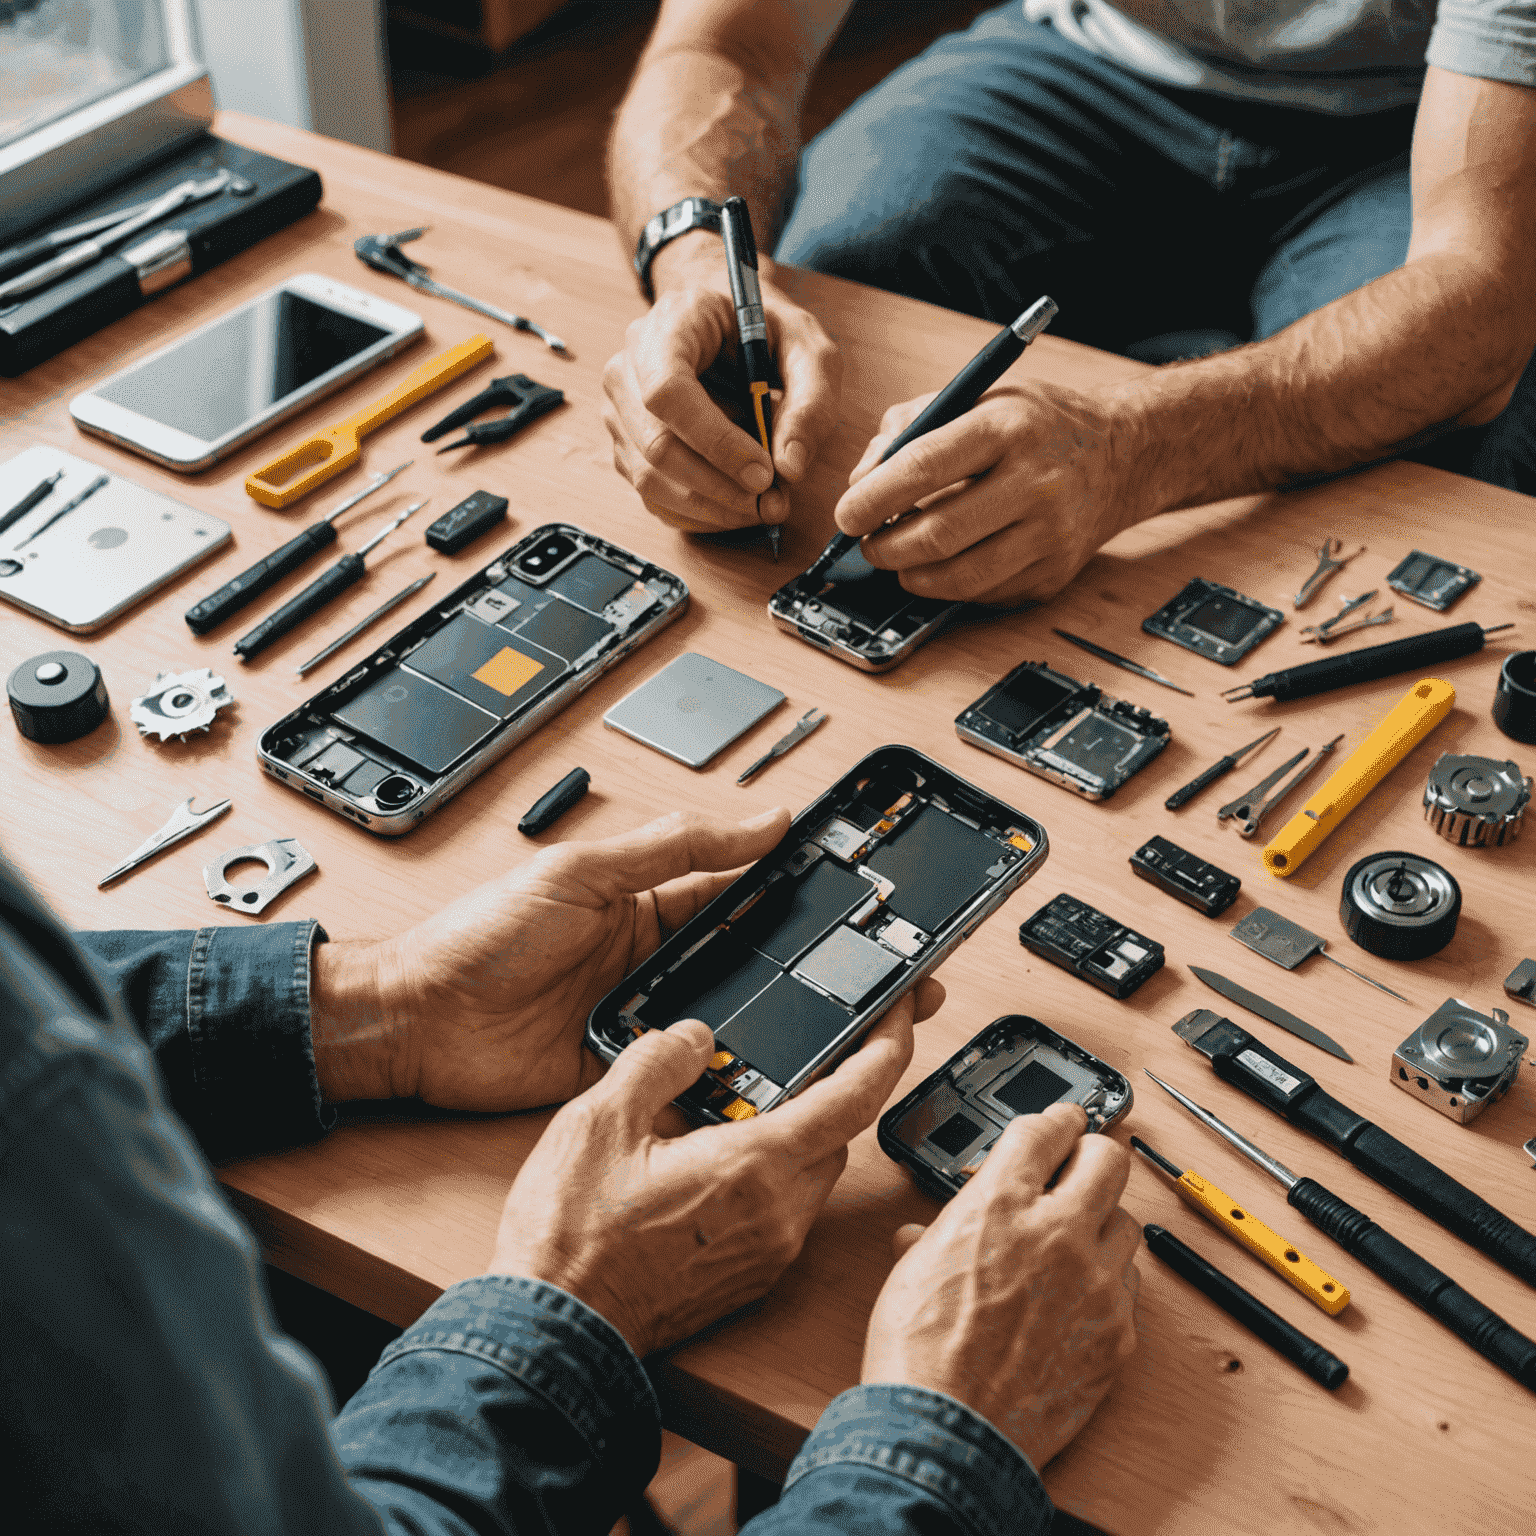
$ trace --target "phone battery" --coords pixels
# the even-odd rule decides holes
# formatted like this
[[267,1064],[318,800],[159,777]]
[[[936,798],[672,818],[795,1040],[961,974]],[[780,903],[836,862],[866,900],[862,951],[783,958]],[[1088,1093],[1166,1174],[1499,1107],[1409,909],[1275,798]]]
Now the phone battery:
[[1129,996],[1165,964],[1164,946],[1118,923],[1085,902],[1064,893],[1049,902],[1019,926],[1020,943],[1035,954],[1076,975],[1119,1000]]
[[433,549],[448,555],[456,554],[505,519],[508,503],[507,498],[477,490],[434,521],[425,531],[425,542]]
[[1218,916],[1233,904],[1241,887],[1240,879],[1195,856],[1160,836],[1155,836],[1129,857],[1134,873],[1210,917]]

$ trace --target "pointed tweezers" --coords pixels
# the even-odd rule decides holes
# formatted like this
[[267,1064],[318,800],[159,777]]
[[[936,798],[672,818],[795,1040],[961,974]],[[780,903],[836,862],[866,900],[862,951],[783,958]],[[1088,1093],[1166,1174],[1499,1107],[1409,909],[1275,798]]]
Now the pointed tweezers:
[[828,717],[825,712],[814,707],[806,712],[791,730],[758,759],[751,764],[738,778],[737,785],[744,784],[774,759],[783,755],[818,728]]
[[1239,829],[1241,835],[1245,838],[1254,837],[1272,810],[1302,782],[1314,772],[1337,747],[1344,738],[1344,732],[1323,746],[1288,780],[1259,805],[1245,807],[1246,815]]
[[1348,616],[1375,599],[1380,589],[1373,589],[1354,598],[1341,599],[1341,609],[1336,615],[1315,625],[1306,627],[1301,631],[1304,643],[1318,643],[1323,645],[1363,628],[1376,626],[1391,621],[1394,611],[1392,605],[1379,614],[1363,617],[1342,628],[1337,628]]
[[205,811],[192,811],[193,797],[190,797],[173,811],[168,821],[122,862],[98,881],[98,889],[133,870],[160,852],[182,841],[213,821],[231,808],[232,799],[221,800]]
[[1217,813],[1217,820],[1222,821],[1247,810],[1252,803],[1257,801],[1278,782],[1288,772],[1309,755],[1310,749],[1305,747],[1256,784],[1247,792],[1220,808]]
[[1317,568],[1293,599],[1293,606],[1298,609],[1306,605],[1331,575],[1366,550],[1363,545],[1348,556],[1338,558],[1343,545],[1341,540],[1330,537],[1318,551],[1319,563]]

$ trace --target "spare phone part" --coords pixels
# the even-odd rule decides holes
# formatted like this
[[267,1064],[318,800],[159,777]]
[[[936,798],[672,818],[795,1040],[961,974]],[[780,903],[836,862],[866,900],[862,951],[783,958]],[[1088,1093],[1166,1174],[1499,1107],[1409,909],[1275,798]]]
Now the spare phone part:
[[1426,818],[1441,837],[1465,847],[1502,846],[1517,839],[1531,795],[1532,782],[1513,761],[1499,761],[1488,757],[1444,754],[1434,764],[1428,776],[1423,800]]
[[896,666],[961,612],[965,603],[915,596],[901,587],[897,573],[872,567],[856,545],[837,535],[807,571],[782,586],[769,600],[768,613],[778,626],[862,670],[878,674]]
[[534,530],[425,610],[365,659],[264,732],[257,749],[264,771],[353,822],[387,836],[407,832],[501,756],[564,708],[599,677],[686,610],[689,589],[678,577],[573,525],[552,523]]
[[958,737],[1093,801],[1105,800],[1166,747],[1170,738],[1169,724],[1146,709],[1103,695],[1096,685],[1080,683],[1038,662],[1026,662],[1015,668],[955,718]]
[[1165,958],[1164,946],[1116,922],[1090,905],[1064,893],[1057,896],[1021,924],[1018,936],[1023,947],[1085,980],[1117,999],[1125,999],[1163,966]]
[[71,743],[95,730],[110,713],[108,692],[99,666],[84,655],[70,651],[55,651],[30,657],[11,670],[7,684],[8,703],[18,731],[27,739],[47,745]]
[[1122,1074],[1071,1040],[1029,1016],[1009,1015],[994,1021],[880,1118],[878,1142],[889,1157],[909,1168],[925,1191],[944,1201],[953,1197],[980,1167],[1010,1120],[1019,1115],[1038,1113],[1054,1103],[1076,1103],[1084,1109],[1090,1131],[1102,1131],[1119,1120],[1134,1102],[1131,1085]]
[[1231,929],[1229,936],[1287,970],[1293,970],[1315,953],[1361,980],[1406,1002],[1401,994],[1344,964],[1326,951],[1324,938],[1266,907],[1256,907]]
[[203,667],[180,673],[160,672],[144,694],[130,701],[130,717],[143,737],[154,737],[163,742],[174,738],[184,739],[193,732],[207,733],[221,709],[233,704],[234,698],[222,677]]
[[1454,938],[1462,903],[1459,885],[1445,868],[1421,856],[1396,850],[1369,855],[1352,866],[1344,878],[1340,911],[1341,920],[1350,938],[1363,949],[1382,958],[1411,961],[1427,958],[1443,949]]
[[528,836],[535,836],[545,831],[584,797],[590,786],[590,774],[582,767],[573,770],[536,801],[518,822],[518,832]]
[[597,1005],[588,1020],[587,1044],[609,1063],[640,1034],[688,1018],[700,1018],[714,1030],[719,1050],[705,1075],[676,1102],[700,1123],[745,1118],[772,1109],[838,1063],[890,1005],[917,985],[1045,860],[1048,842],[1040,825],[909,747],[892,745],[872,752],[796,818],[775,850],[735,881]]
[[1527,650],[1510,654],[1502,663],[1491,712],[1495,725],[1509,738],[1525,743],[1536,742],[1536,651]]
[[1511,972],[1503,984],[1506,995],[1536,1007],[1536,960],[1527,958],[1522,960]]
[[[208,895],[217,903],[250,915],[258,915],[275,899],[300,879],[317,869],[316,860],[293,838],[276,838],[263,843],[231,849],[205,866],[203,872]],[[227,880],[227,872],[231,866],[244,861],[256,861],[267,866],[267,874],[254,888],[237,889]]]
[[453,556],[506,519],[508,498],[484,491],[475,491],[429,525],[425,532],[425,543],[440,553]]
[[1230,667],[1284,622],[1284,613],[1218,584],[1196,578],[1141,624],[1143,630]]
[[193,811],[193,797],[189,797],[174,809],[166,822],[131,853],[98,881],[99,889],[130,872],[168,848],[172,847],[201,830],[232,808],[233,801],[227,798],[202,811]]
[[1391,588],[1419,604],[1438,611],[1445,611],[1465,592],[1482,580],[1481,575],[1467,567],[1447,561],[1415,549],[1391,571],[1385,580]]
[[1498,1007],[1485,1016],[1458,999],[1448,999],[1395,1050],[1389,1075],[1396,1086],[1419,1097],[1442,1114],[1464,1125],[1509,1091],[1531,1040],[1509,1026],[1509,1014]]
[[692,768],[700,769],[785,700],[783,692],[699,653],[685,652],[612,706],[604,715],[602,723]]
[[1241,888],[1240,879],[1197,857],[1160,836],[1155,836],[1130,855],[1130,861],[1134,873],[1209,917],[1220,915],[1234,902]]

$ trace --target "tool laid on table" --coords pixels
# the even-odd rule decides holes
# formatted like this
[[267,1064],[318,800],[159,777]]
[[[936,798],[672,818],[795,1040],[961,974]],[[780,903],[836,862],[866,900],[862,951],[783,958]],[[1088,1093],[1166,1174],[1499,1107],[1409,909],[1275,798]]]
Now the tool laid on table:
[[104,473],[99,475],[65,505],[55,511],[26,537],[13,546],[13,550],[20,550],[28,545],[99,491],[109,484],[111,477]]
[[1532,1341],[1403,1243],[1313,1179],[1297,1175],[1200,1106],[1149,1071],[1147,1075],[1195,1117],[1287,1189],[1287,1202],[1390,1286],[1444,1325],[1473,1349],[1532,1391],[1536,1391],[1536,1341]]
[[1456,699],[1454,687],[1440,679],[1426,678],[1418,681],[1344,761],[1302,809],[1276,835],[1263,850],[1263,860],[1270,873],[1283,878],[1293,874],[1374,787],[1448,715]]
[[1517,840],[1532,790],[1532,782],[1512,760],[1499,761],[1488,757],[1442,754],[1428,774],[1423,800],[1426,819],[1441,837],[1465,847],[1503,846]]
[[1315,953],[1368,984],[1405,1002],[1410,1001],[1389,987],[1355,970],[1326,951],[1323,937],[1265,907],[1255,907],[1230,932],[1229,936],[1287,970],[1293,970]]
[[325,606],[361,579],[365,573],[365,556],[431,499],[425,498],[410,505],[393,521],[355,552],[346,554],[288,603],[275,611],[235,643],[233,652],[244,661],[248,661]]
[[1393,620],[1394,609],[1390,606],[1378,614],[1363,616],[1345,627],[1339,627],[1345,619],[1373,601],[1380,589],[1373,589],[1353,598],[1341,598],[1341,610],[1331,618],[1301,629],[1302,642],[1326,645],[1364,628],[1380,626]]
[[127,874],[163,851],[190,837],[231,809],[233,802],[227,798],[202,811],[193,811],[193,796],[175,808],[166,822],[122,861],[98,881],[99,889]]
[[1052,632],[1067,641],[1111,664],[1152,681],[1189,697],[1196,697],[1194,693],[1149,667],[1121,656],[1091,641],[1055,627]]
[[1337,1042],[1321,1030],[1218,973],[1191,964],[1190,969],[1197,978],[1227,999],[1245,1008],[1271,1023],[1348,1063],[1353,1063],[1354,1058]]
[[1417,1096],[1459,1124],[1467,1124],[1505,1094],[1517,1076],[1531,1039],[1510,1026],[1508,1012],[1497,1007],[1487,1016],[1457,999],[1449,998],[1395,1049],[1388,1075],[1397,1087]]
[[1311,1339],[1165,1229],[1151,1222],[1142,1227],[1148,1251],[1204,1294],[1220,1308],[1327,1389],[1336,1390],[1348,1378],[1348,1365]]
[[[421,434],[421,441],[430,443],[450,431],[469,423],[463,437],[438,449],[439,454],[464,446],[475,446],[505,441],[533,421],[563,403],[565,399],[563,391],[540,384],[523,373],[491,380],[490,385]],[[507,413],[487,422],[474,422],[473,417],[498,405],[507,405]]]
[[1468,623],[1329,657],[1273,673],[1223,692],[1222,697],[1230,703],[1252,698],[1272,697],[1278,703],[1390,676],[1475,653],[1483,647],[1487,636],[1515,627],[1512,622],[1489,627]]
[[1368,855],[1351,867],[1344,877],[1340,911],[1341,922],[1352,941],[1370,953],[1391,960],[1416,961],[1441,951],[1454,937],[1462,903],[1459,885],[1446,869],[1422,856],[1397,850]]
[[1174,1033],[1210,1060],[1218,1077],[1334,1150],[1370,1178],[1532,1286],[1536,1286],[1536,1237],[1428,1160],[1322,1089],[1316,1080],[1226,1018],[1204,1009],[1191,1012],[1172,1026]]
[[534,803],[517,824],[519,832],[528,836],[537,835],[545,831],[584,797],[590,786],[590,775],[587,770],[577,767]]
[[409,460],[392,470],[376,475],[364,488],[340,504],[319,521],[241,573],[187,611],[185,621],[194,634],[202,635],[224,622],[336,539],[335,520],[408,468],[415,461]]
[[1343,547],[1342,541],[1330,536],[1318,552],[1319,563],[1316,569],[1293,598],[1293,606],[1297,609],[1303,608],[1330,578],[1366,549],[1363,545],[1349,555],[1338,558]]
[[1238,766],[1247,755],[1265,745],[1279,734],[1281,727],[1275,727],[1254,741],[1222,758],[1167,798],[1164,803],[1167,810],[1177,810],[1217,780]]
[[436,577],[435,571],[412,582],[389,598],[377,608],[315,655],[296,667],[296,673],[301,677],[320,665],[404,601],[408,599]]
[[64,477],[66,470],[60,469],[41,481],[0,517],[0,535],[5,532],[49,495],[58,481]]
[[1307,756],[1309,749],[1304,750],[1270,775],[1245,796],[1228,803],[1217,812],[1218,821],[1234,816],[1241,817],[1240,835],[1247,839],[1255,836],[1271,812],[1298,786],[1318,768],[1344,738],[1342,733],[1318,749],[1317,753],[1301,766],[1292,777],[1261,801],[1259,797],[1272,787],[1281,774]]
[[826,713],[813,707],[805,713],[790,731],[777,741],[758,759],[753,762],[737,779],[738,785],[744,784],[774,760],[782,756],[815,731],[828,717]]
[[472,311],[504,323],[516,330],[533,334],[555,352],[568,356],[567,344],[532,320],[475,298],[437,282],[428,276],[429,269],[404,253],[400,246],[417,239],[429,231],[429,225],[392,234],[365,235],[354,242],[354,252],[364,263],[377,270],[402,279],[415,289],[460,305]]
[[246,478],[245,491],[260,503],[281,511],[357,461],[361,452],[361,438],[494,354],[494,347],[489,338],[478,334],[432,358],[408,375],[396,388],[329,429],[316,432]]
[[1226,1193],[1191,1169],[1182,1169],[1162,1156],[1137,1136],[1130,1137],[1130,1146],[1173,1180],[1182,1198],[1243,1246],[1330,1316],[1337,1316],[1350,1302],[1349,1290],[1299,1252],[1297,1248],[1237,1204]]
[[63,227],[0,251],[0,278],[8,278],[49,258],[63,246],[71,245],[137,216],[153,206],[159,199],[148,199],[139,203],[109,212],[79,223]]

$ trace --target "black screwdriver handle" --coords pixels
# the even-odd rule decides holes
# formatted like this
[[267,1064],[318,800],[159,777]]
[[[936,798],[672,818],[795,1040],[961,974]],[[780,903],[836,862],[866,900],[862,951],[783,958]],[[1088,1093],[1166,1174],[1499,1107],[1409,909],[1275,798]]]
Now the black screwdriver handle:
[[1237,758],[1229,756],[1220,760],[1168,797],[1165,801],[1165,809],[1177,810],[1218,779],[1237,766]]
[[362,578],[365,572],[364,559],[356,553],[347,553],[287,604],[275,611],[234,644],[234,654],[247,661],[324,607]]
[[336,539],[336,530],[330,522],[319,522],[306,529],[294,538],[253,565],[187,611],[184,618],[194,634],[202,635],[222,623]]
[[1426,1260],[1375,1224],[1371,1219],[1309,1178],[1302,1178],[1288,1191],[1288,1202],[1308,1220],[1395,1289],[1457,1335],[1463,1342],[1536,1393],[1536,1344]]
[[[1482,625],[1471,622],[1334,656],[1277,673],[1253,686],[1255,696],[1267,691],[1278,703],[1433,665],[1480,651],[1485,641]],[[1273,684],[1266,690],[1262,684]]]

